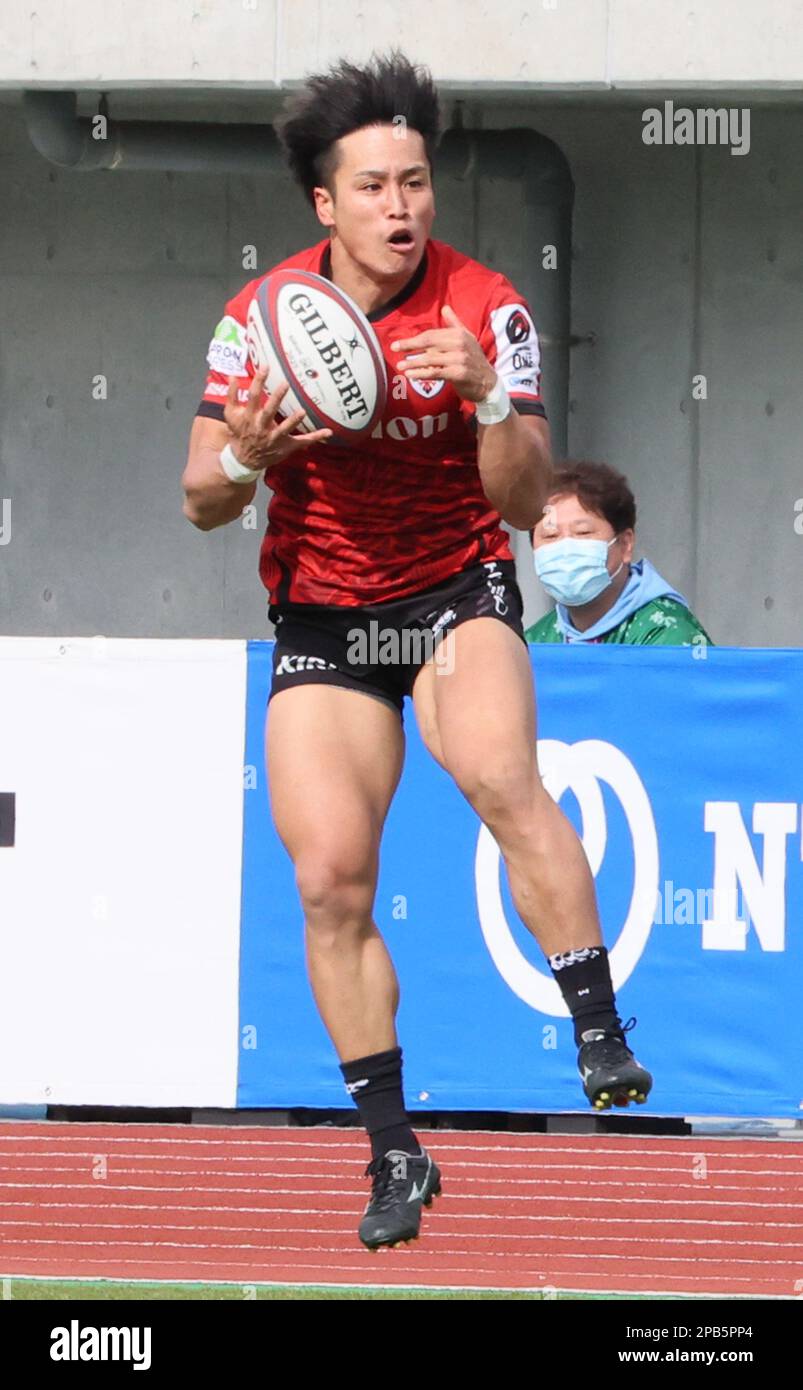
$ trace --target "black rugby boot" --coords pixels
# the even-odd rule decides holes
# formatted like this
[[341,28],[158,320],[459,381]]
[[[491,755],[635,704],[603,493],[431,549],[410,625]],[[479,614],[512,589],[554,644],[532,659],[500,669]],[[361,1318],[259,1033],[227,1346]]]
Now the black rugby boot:
[[371,1250],[383,1245],[391,1246],[418,1238],[422,1206],[430,1207],[433,1197],[441,1192],[441,1173],[424,1148],[420,1155],[412,1156],[399,1150],[392,1150],[369,1164],[365,1175],[373,1178],[372,1192],[359,1227],[359,1238]]
[[653,1077],[636,1059],[625,1043],[624,1035],[635,1026],[636,1019],[632,1017],[620,1032],[608,1032],[597,1029],[590,1029],[583,1033],[578,1056],[578,1068],[582,1077],[584,1091],[592,1106],[598,1110],[610,1109],[612,1105],[627,1107],[631,1099],[639,1104],[645,1102],[653,1083]]

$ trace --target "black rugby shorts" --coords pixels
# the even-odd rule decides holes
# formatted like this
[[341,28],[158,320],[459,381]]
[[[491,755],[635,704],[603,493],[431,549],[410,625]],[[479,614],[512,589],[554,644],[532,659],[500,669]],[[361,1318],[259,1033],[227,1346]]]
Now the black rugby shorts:
[[480,561],[439,584],[401,599],[362,607],[284,603],[269,607],[269,615],[276,628],[271,698],[282,690],[305,684],[323,684],[361,691],[390,705],[402,716],[404,695],[410,695],[415,678],[422,665],[431,658],[446,673],[453,654],[447,635],[466,620],[487,616],[505,623],[525,642],[522,622],[523,604],[512,561]]

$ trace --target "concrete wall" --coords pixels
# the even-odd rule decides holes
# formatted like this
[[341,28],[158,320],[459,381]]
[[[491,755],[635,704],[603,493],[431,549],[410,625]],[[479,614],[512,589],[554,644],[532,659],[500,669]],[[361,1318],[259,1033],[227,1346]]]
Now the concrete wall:
[[[10,543],[0,546],[0,630],[8,634],[97,633],[119,636],[265,636],[264,594],[255,572],[260,533],[235,524],[211,535],[198,534],[181,517],[179,479],[203,374],[206,344],[225,298],[255,272],[242,269],[242,246],[256,243],[260,269],[317,237],[317,226],[286,179],[153,173],[72,174],[49,166],[30,146],[15,94],[0,109],[0,316],[0,498],[11,498]],[[628,473],[637,494],[642,548],[688,597],[717,642],[746,645],[799,645],[803,604],[803,544],[795,502],[802,497],[800,366],[803,356],[803,116],[797,106],[755,105],[750,156],[734,159],[726,147],[650,147],[642,142],[641,106],[538,104],[519,98],[502,106],[474,101],[469,122],[505,128],[529,123],[557,141],[570,161],[577,187],[572,305],[573,332],[596,340],[572,348],[569,453],[608,460]],[[526,287],[539,246],[522,245],[515,205],[502,217],[483,200],[475,241],[472,198],[440,183],[437,235],[503,268]],[[130,91],[112,99],[111,115],[153,114],[152,103]],[[521,569],[531,619],[544,609],[523,545]],[[265,118],[265,104],[239,97],[237,119]],[[205,119],[231,118],[232,108],[204,97]],[[108,400],[93,400],[91,383],[98,372],[108,377]],[[692,400],[692,378],[706,376],[707,400]]]
[[403,7],[385,0],[225,0],[136,0],[4,0],[0,26],[0,84],[97,85],[226,83],[268,88],[301,79],[306,71],[348,52],[358,60],[403,38],[413,54],[429,62],[439,80],[458,86],[603,89],[650,85],[726,85],[798,87],[803,65],[803,4],[798,0],[697,0],[693,7],[681,0],[460,0],[458,23],[453,5],[407,0]]
[[[687,595],[716,642],[735,645],[800,645],[803,640],[803,537],[796,500],[803,497],[801,369],[803,365],[803,111],[755,107],[750,156],[734,159],[723,147],[649,147],[640,140],[641,111],[610,112],[590,122],[587,113],[543,113],[538,127],[559,142],[571,165],[576,183],[572,316],[574,332],[596,334],[595,346],[573,350],[568,443],[570,454],[604,459],[628,473],[640,513],[639,540],[656,565]],[[703,373],[708,399],[694,401],[691,382]]]

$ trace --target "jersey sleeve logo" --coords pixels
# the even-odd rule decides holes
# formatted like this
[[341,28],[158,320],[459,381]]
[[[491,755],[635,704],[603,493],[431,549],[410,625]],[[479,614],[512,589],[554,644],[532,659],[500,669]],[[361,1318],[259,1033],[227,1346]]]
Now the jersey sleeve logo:
[[540,349],[537,332],[528,308],[524,303],[505,305],[491,311],[490,318],[496,353],[493,365],[508,391],[517,395],[539,398],[540,375]]
[[225,315],[217,326],[207,354],[207,362],[211,370],[216,371],[224,375],[245,375],[248,354],[244,327],[230,315]]
[[506,323],[505,329],[508,340],[513,345],[523,343],[530,335],[532,324],[523,310],[516,308],[510,313]]

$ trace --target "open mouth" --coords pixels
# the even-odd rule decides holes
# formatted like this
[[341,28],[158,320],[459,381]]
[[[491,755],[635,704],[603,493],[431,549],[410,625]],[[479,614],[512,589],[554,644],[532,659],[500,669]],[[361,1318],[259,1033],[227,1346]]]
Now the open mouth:
[[415,240],[411,232],[401,230],[392,234],[388,239],[388,245],[395,250],[402,251],[407,251],[412,249],[415,244]]

